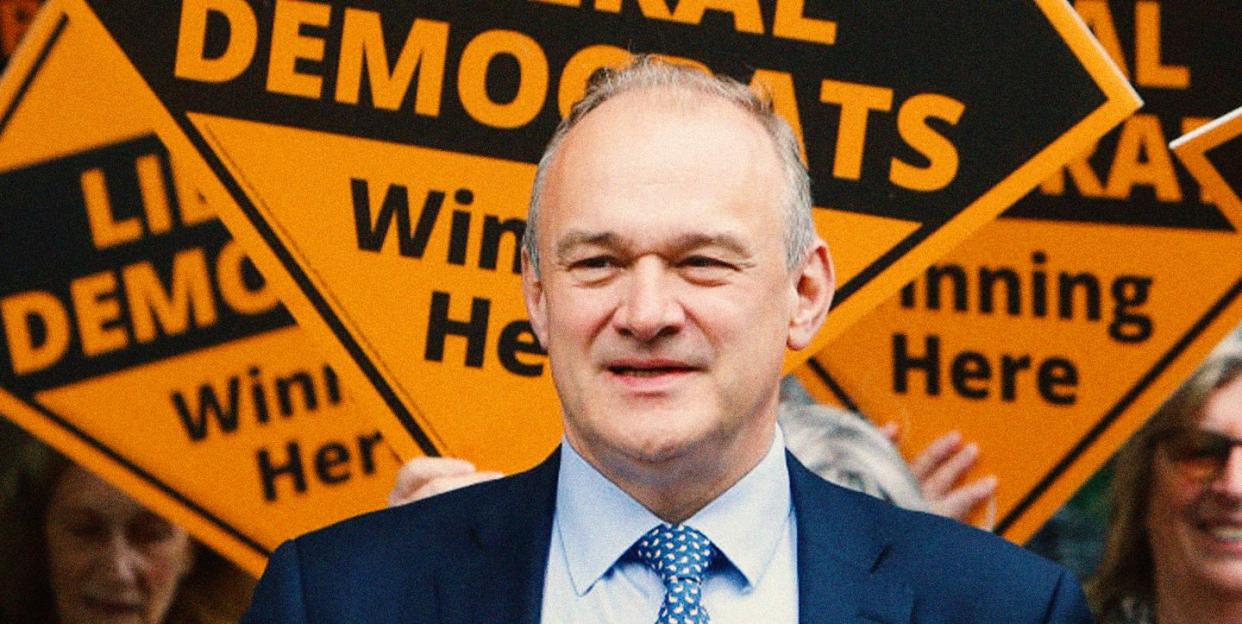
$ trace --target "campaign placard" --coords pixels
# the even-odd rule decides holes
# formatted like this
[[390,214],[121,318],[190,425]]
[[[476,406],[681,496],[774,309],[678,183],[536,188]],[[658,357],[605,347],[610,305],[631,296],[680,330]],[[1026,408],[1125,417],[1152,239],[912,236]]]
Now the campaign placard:
[[[555,445],[560,422],[544,356],[530,329],[518,295],[518,246],[535,162],[552,130],[597,67],[623,62],[631,51],[655,52],[765,87],[802,141],[815,184],[816,222],[834,249],[841,279],[838,304],[816,349],[1132,112],[1138,99],[1066,3],[1055,1],[870,4],[691,0],[406,3],[385,5],[296,1],[192,0],[176,5],[123,2],[88,2],[118,46],[203,156],[221,185],[204,183],[205,192],[305,329],[318,340],[362,410],[388,423],[384,432],[402,455],[452,453],[504,471],[530,466]],[[789,358],[791,368],[815,350]]]
[[1081,0],[1075,7],[1138,88],[1146,107],[954,251],[936,262],[818,355],[798,375],[820,400],[848,403],[878,421],[894,420],[903,425],[905,451],[915,453],[941,434],[956,429],[981,446],[980,463],[974,474],[998,474],[996,530],[1011,540],[1024,543],[1113,453],[1242,318],[1241,209],[1223,194],[1201,185],[1171,154],[1167,141],[1224,114],[1242,101],[1242,85],[1235,79],[1237,55],[1224,54],[1242,35],[1237,9],[1232,3],[1111,2]]
[[[337,372],[310,343],[205,200],[190,171],[206,167],[130,65],[107,53],[108,36],[90,14],[49,8],[32,27],[31,39],[0,83],[0,301],[0,413],[174,522],[256,575],[278,542],[347,517],[382,507],[399,464],[372,420],[358,415]],[[91,61],[90,73],[80,71],[83,58]]]

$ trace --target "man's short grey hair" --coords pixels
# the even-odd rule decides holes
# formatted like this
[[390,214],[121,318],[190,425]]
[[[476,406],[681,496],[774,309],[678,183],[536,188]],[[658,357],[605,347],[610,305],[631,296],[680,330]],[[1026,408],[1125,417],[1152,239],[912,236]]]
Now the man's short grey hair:
[[711,75],[691,66],[665,61],[651,55],[634,55],[628,64],[618,68],[604,68],[596,71],[590,78],[584,95],[561,122],[550,140],[538,165],[532,191],[523,243],[536,276],[540,275],[537,240],[537,221],[541,198],[547,176],[564,138],[585,116],[613,97],[624,93],[656,88],[666,88],[717,97],[738,106],[758,120],[771,137],[781,163],[786,187],[784,211],[786,229],[784,237],[787,268],[792,270],[800,265],[817,237],[811,214],[812,204],[809,177],[800,157],[799,144],[789,125],[774,111],[770,97],[765,93],[757,93],[735,79]]

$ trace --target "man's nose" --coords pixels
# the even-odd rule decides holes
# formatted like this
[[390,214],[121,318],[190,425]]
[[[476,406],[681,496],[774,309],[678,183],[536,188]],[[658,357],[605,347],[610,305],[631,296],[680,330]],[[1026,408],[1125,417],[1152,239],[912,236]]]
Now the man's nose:
[[1242,447],[1235,446],[1230,449],[1229,457],[1221,473],[1211,484],[1212,491],[1218,494],[1229,496],[1242,501]]
[[661,260],[651,257],[639,258],[631,268],[617,309],[613,317],[613,325],[618,332],[641,342],[649,342],[658,338],[677,333],[685,323],[685,312],[676,295],[676,286],[672,276],[668,275]]

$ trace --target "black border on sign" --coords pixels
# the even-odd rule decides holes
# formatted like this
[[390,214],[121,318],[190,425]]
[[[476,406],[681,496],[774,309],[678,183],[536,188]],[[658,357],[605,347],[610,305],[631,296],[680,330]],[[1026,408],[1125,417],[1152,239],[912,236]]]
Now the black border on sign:
[[[268,246],[277,256],[301,290],[319,314],[328,324],[330,329],[346,348],[350,356],[371,382],[402,425],[411,435],[426,456],[439,457],[440,453],[397,396],[394,390],[365,355],[358,342],[327,303],[323,296],[314,287],[306,273],[280,241],[271,227],[264,219],[237,180],[222,163],[220,157],[188,119],[188,114],[172,115],[220,181],[240,207]],[[237,177],[243,174],[237,167]]]
[[[271,552],[245,533],[202,507],[150,473],[143,469],[62,417],[28,397],[19,397],[31,408],[68,433],[74,436],[157,489],[178,503],[265,558],[270,556]],[[0,118],[0,134],[4,131],[42,66],[59,40],[69,22],[69,14],[62,14],[16,94],[10,106]]]
[[1242,292],[1242,277],[1225,293],[1208,310],[1136,383],[1088,432],[1032,489],[1017,505],[998,522],[995,531],[1003,534],[1078,458],[1114,422],[1165,369],[1187,349],[1190,345]]
[[68,16],[63,14],[46,42],[44,47],[39,53],[30,71],[18,89],[10,106],[0,118],[0,133],[2,133],[16,110],[18,105],[25,95],[37,74],[39,69],[46,60],[68,23]]
[[[267,246],[293,279],[296,285],[347,352],[351,359],[379,393],[385,403],[424,454],[435,457],[441,454],[431,439],[398,397],[395,389],[383,377],[375,364],[367,358],[360,344],[360,339],[351,334],[344,323],[328,304],[323,294],[316,289],[307,274],[263,217],[236,178],[222,162],[224,155],[218,153],[189,119],[189,109],[175,114],[170,111],[172,117],[237,204]],[[1080,128],[1087,119],[1114,104],[1120,95],[1105,85],[1095,71],[1088,67],[1087,74],[1104,100],[1063,133],[1051,139],[1020,165],[973,199],[956,214],[945,221],[933,226],[923,223],[839,288],[832,306],[838,307],[915,248],[957,219],[979,199],[992,193],[1015,173],[1044,156],[1047,150],[1068,133]],[[1065,43],[1073,47],[1046,8],[1039,5],[1041,17]],[[843,393],[839,393],[844,402],[852,403]],[[1081,56],[1075,52],[1074,57],[1082,62]],[[253,123],[272,125],[266,122]],[[237,168],[239,178],[242,172]]]
[[807,364],[824,385],[832,392],[845,408],[855,413],[862,414],[860,407],[858,405],[814,356],[807,360]]
[[862,286],[869,283],[877,276],[910,252],[914,248],[938,231],[940,227],[933,227],[924,223],[905,237],[844,284],[834,293],[832,307],[836,308],[854,294],[860,290]]
[[[267,245],[294,280],[297,286],[347,351],[350,357],[372,384],[406,431],[411,435],[426,456],[439,457],[440,452],[372,362],[367,358],[358,341],[328,304],[324,297],[314,286],[306,273],[260,213],[249,196],[222,161],[224,155],[220,154],[207,142],[202,133],[190,122],[188,113],[175,114],[171,115],[232,197]],[[877,275],[885,270],[939,229],[923,224],[866,267],[838,290],[834,297],[833,307],[837,307]],[[857,412],[857,406],[820,368],[822,378],[834,389],[846,407]],[[236,168],[238,178],[242,175],[240,168]]]
[[[161,99],[157,97],[164,109],[182,130],[220,182],[238,204],[265,242],[296,282],[298,288],[302,291],[346,349],[352,359],[372,383],[392,412],[426,455],[435,457],[441,454],[373,364],[366,357],[359,344],[313,286],[307,276],[259,213],[245,192],[223,164],[216,153],[190,121],[187,113],[174,114]],[[47,55],[46,49],[40,56],[35,66],[35,71]],[[58,23],[56,34],[48,41],[54,41],[64,26]],[[139,72],[139,77],[151,92],[155,92]],[[0,132],[8,118],[8,113],[0,120]],[[28,86],[30,78],[22,87],[18,99]],[[61,20],[67,20],[67,14]]]

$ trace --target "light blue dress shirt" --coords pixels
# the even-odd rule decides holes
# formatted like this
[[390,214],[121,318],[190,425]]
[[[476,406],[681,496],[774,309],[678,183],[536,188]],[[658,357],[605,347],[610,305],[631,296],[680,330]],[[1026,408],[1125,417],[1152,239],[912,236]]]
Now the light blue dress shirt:
[[[563,439],[554,519],[543,594],[542,623],[581,623],[654,624],[664,595],[662,580],[628,551],[641,536],[662,521],[592,467]],[[703,583],[703,601],[713,624],[794,623],[798,618],[796,530],[782,435],[778,428],[766,457],[740,481],[685,522],[709,537],[721,554]]]

